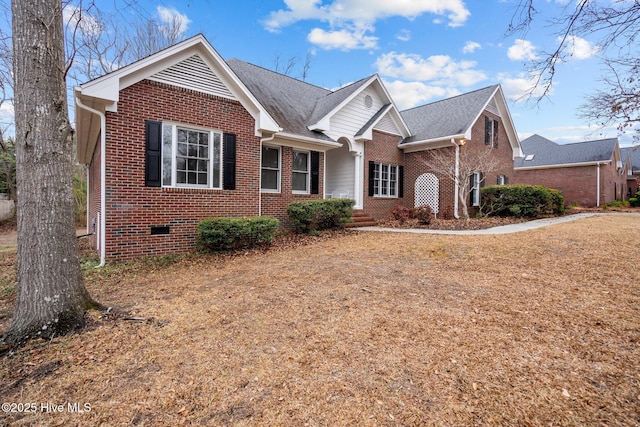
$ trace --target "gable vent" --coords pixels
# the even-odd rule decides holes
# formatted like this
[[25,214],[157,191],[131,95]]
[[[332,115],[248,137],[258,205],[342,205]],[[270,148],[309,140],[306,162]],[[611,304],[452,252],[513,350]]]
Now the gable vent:
[[232,99],[237,99],[234,95],[223,83],[220,79],[206,63],[196,54],[172,66],[153,75],[148,79],[201,92]]

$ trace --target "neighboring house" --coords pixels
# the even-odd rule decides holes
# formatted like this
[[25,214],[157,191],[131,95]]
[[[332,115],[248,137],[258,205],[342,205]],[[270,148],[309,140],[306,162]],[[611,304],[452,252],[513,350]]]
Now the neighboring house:
[[627,194],[629,197],[634,196],[637,194],[640,183],[640,145],[635,145],[637,146],[622,148],[620,150],[623,159],[627,159],[628,164],[627,169]]
[[[485,116],[493,120],[491,142],[506,165],[500,173],[507,177],[513,170],[512,158],[520,153],[520,146],[499,85],[461,96],[462,104],[453,100],[444,117],[438,115],[434,122],[450,121],[455,131],[440,126],[433,136],[421,125],[430,126],[427,119],[415,122],[415,110],[400,114],[380,78],[375,74],[333,92],[236,59],[224,61],[201,34],[185,41],[75,88],[78,160],[88,166],[88,232],[94,233],[94,244],[103,261],[182,252],[194,249],[197,222],[208,216],[271,215],[287,225],[286,209],[290,202],[344,196],[355,200],[355,207],[376,218],[387,217],[396,205],[414,206],[415,184],[428,169],[414,161],[421,151],[468,143],[463,149],[484,144]],[[453,212],[453,191],[439,190],[440,205]],[[433,114],[427,105],[423,114]],[[407,123],[415,123],[416,132]]]
[[621,154],[617,138],[606,139],[567,144],[558,144],[539,135],[534,135],[521,142],[525,157],[515,160],[515,179],[511,182],[541,185],[559,190],[563,194],[566,205],[575,204],[586,207],[600,206],[611,201],[627,199],[627,165]]
[[457,192],[454,182],[441,173],[429,170],[433,162],[434,151],[449,153],[451,165],[455,165],[459,159],[471,159],[481,151],[490,150],[497,161],[492,170],[488,171],[481,170],[481,165],[468,176],[460,179],[469,179],[469,194],[465,195],[470,212],[477,211],[480,204],[480,186],[497,184],[508,184],[513,172],[513,160],[522,155],[521,147],[501,87],[496,85],[401,112],[402,116],[412,132],[412,136],[402,141],[399,147],[404,151],[406,168],[405,177],[406,187],[405,192],[409,202],[413,201],[415,206],[429,204],[435,212],[444,217],[457,217],[463,213],[459,211]]

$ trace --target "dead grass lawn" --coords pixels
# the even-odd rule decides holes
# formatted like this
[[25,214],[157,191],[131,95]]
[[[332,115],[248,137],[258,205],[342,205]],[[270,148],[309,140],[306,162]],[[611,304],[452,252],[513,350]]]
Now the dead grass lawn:
[[[480,236],[421,235],[355,232],[302,247],[227,257],[196,257],[166,266],[159,260],[112,266],[85,276],[93,297],[146,321],[125,321],[121,315],[91,316],[91,328],[76,335],[31,343],[3,361],[0,370],[0,394],[5,402],[38,403],[37,413],[0,414],[0,424],[23,425],[310,425],[508,425],[529,426],[552,425],[639,425],[640,413],[640,217],[606,215],[512,235]],[[42,413],[41,402],[91,404],[90,413]],[[9,318],[2,318],[0,328],[5,328]],[[4,311],[12,301],[3,298]]]

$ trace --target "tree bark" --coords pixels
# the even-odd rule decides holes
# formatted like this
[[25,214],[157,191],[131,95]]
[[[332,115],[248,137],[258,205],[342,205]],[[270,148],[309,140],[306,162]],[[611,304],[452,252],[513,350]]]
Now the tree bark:
[[72,129],[69,122],[66,98],[64,40],[62,21],[62,5],[60,0],[12,0],[12,19],[15,91],[16,153],[18,252],[18,285],[16,306],[12,321],[3,338],[6,345],[18,345],[30,338],[39,337],[47,338],[67,333],[84,325],[84,312],[94,304],[83,283],[79,263],[74,220],[74,203],[72,185],[73,152]]

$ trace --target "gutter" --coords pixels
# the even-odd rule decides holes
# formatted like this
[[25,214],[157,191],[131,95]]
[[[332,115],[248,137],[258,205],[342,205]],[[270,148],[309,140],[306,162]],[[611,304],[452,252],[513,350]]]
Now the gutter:
[[460,154],[460,146],[456,142],[454,138],[451,138],[451,142],[455,147],[455,172],[454,195],[454,218],[459,220],[459,213],[458,209],[459,205],[459,176]]
[[[447,141],[447,137],[437,137],[439,138],[434,138],[426,140],[410,142],[408,143],[402,143],[402,142],[398,144],[398,148],[399,148],[405,151],[410,148],[419,149],[420,147],[429,145],[435,142],[439,142],[446,145]],[[469,139],[465,134],[459,134],[457,135],[450,135],[450,141],[454,141],[456,139]],[[433,149],[442,148],[438,146],[434,146]],[[428,146],[424,148],[429,148]]]
[[101,149],[101,169],[100,173],[101,177],[101,205],[99,219],[99,232],[97,242],[100,248],[100,264],[94,268],[100,268],[105,265],[106,257],[106,246],[105,242],[106,226],[105,216],[106,214],[106,118],[105,114],[82,103],[77,94],[75,100],[77,106],[85,110],[98,115],[100,117],[101,127],[100,133],[101,137],[100,145]]
[[521,171],[527,170],[548,169],[570,167],[598,166],[610,163],[612,162],[609,160],[607,161],[598,161],[578,163],[555,164],[551,165],[527,166],[514,167],[514,170],[523,170]]
[[601,179],[600,166],[601,162],[596,162],[596,174],[597,178],[596,197],[596,206],[600,208],[600,183]]

